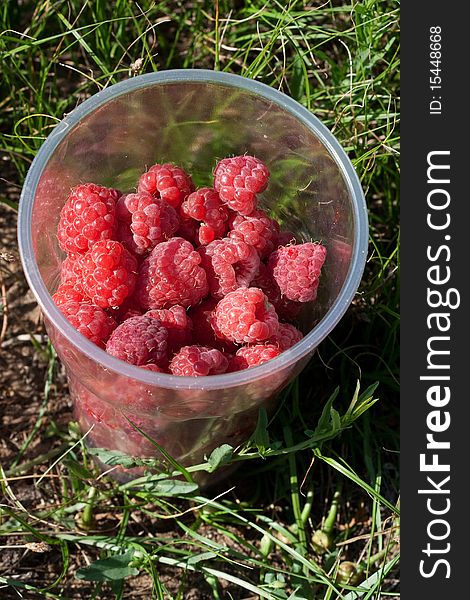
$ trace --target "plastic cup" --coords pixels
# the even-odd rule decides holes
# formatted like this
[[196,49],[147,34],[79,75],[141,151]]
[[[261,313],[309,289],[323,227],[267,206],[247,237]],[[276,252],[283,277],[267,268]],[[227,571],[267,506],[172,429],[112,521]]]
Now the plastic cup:
[[[66,370],[75,413],[89,445],[112,449],[136,456],[156,456],[155,447],[128,422],[133,422],[183,464],[196,463],[224,442],[235,446],[247,439],[255,427],[260,406],[272,409],[277,394],[301,371],[320,342],[331,332],[350,304],[360,282],[366,258],[368,226],[364,196],[354,168],[333,135],[314,115],[284,94],[258,82],[230,74],[188,69],[142,75],[109,87],[84,102],[58,124],[41,147],[29,171],[22,192],[19,210],[19,246],[25,274],[42,310],[49,335]],[[235,373],[199,378],[173,376],[143,370],[112,357],[78,333],[50,299],[59,282],[60,265],[64,256],[58,245],[56,233],[59,214],[72,186],[89,182],[132,191],[141,172],[156,162],[174,162],[188,169],[197,185],[210,185],[216,159],[245,153],[257,156],[269,166],[271,181],[260,202],[285,228],[294,231],[299,241],[321,240],[328,250],[316,303],[304,307],[300,325],[306,335],[297,345],[261,366]]]

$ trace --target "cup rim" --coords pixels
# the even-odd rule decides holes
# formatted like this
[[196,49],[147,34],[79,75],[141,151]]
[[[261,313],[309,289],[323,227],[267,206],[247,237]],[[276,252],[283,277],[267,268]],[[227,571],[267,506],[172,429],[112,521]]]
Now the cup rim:
[[[312,352],[333,329],[344,315],[358,289],[365,265],[368,245],[368,218],[365,197],[357,174],[350,160],[337,140],[325,125],[312,113],[289,96],[265,84],[239,75],[203,69],[174,69],[141,75],[112,85],[90,97],[68,114],[56,126],[41,146],[29,169],[21,193],[18,212],[18,235],[19,251],[26,279],[43,312],[64,337],[89,358],[106,369],[153,386],[169,389],[201,389],[208,390],[228,388],[246,384],[274,374],[293,365]],[[107,102],[122,95],[156,84],[186,83],[220,84],[241,89],[259,96],[281,107],[314,132],[338,166],[353,200],[353,216],[355,236],[350,266],[341,290],[329,310],[315,327],[297,344],[264,364],[232,373],[201,377],[181,376],[152,372],[124,362],[108,354],[79,333],[63,315],[55,304],[41,277],[35,258],[31,235],[32,215],[36,190],[42,173],[54,151],[66,136],[69,130],[74,127],[85,117]]]

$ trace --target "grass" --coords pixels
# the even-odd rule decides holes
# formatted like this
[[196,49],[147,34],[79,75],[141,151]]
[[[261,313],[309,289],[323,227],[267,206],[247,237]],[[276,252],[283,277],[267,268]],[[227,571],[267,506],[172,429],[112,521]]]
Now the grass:
[[[298,379],[283,393],[278,411],[269,423],[262,413],[254,437],[241,448],[221,447],[202,464],[185,468],[167,461],[168,472],[127,485],[100,476],[75,424],[66,425],[53,408],[64,388],[64,375],[52,348],[31,332],[39,372],[44,374],[42,403],[13,460],[1,463],[0,546],[5,557],[21,552],[18,559],[0,562],[1,598],[132,598],[247,598],[348,600],[398,597],[397,579],[399,510],[398,503],[398,283],[399,3],[393,0],[367,0],[355,3],[290,1],[142,2],[116,0],[110,13],[108,1],[27,1],[3,3],[0,13],[0,53],[2,65],[0,132],[3,171],[0,201],[5,211],[13,212],[25,174],[41,143],[64,114],[98,90],[139,73],[172,68],[210,68],[249,76],[286,92],[321,118],[346,149],[361,179],[369,206],[370,244],[365,276],[351,308]],[[244,463],[232,478],[204,494],[194,482],[194,474],[234,463]],[[99,457],[110,464],[133,464],[129,457],[103,452]],[[22,485],[26,481],[34,492],[25,500]]]

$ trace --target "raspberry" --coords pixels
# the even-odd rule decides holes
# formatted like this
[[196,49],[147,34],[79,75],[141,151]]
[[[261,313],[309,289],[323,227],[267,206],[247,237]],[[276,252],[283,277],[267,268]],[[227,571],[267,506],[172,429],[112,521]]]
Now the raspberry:
[[171,355],[183,346],[189,345],[192,341],[192,323],[185,310],[182,306],[176,305],[168,309],[156,309],[150,310],[144,315],[146,316],[157,319],[168,332],[168,350]]
[[132,295],[127,297],[121,305],[110,312],[115,319],[118,323],[122,323],[129,318],[135,316],[140,316],[145,312],[141,309],[135,294],[134,292]]
[[264,344],[257,344],[249,346],[244,346],[237,351],[235,356],[230,363],[230,369],[233,371],[237,371],[263,364],[282,353],[281,349],[273,344],[268,343]]
[[264,341],[277,334],[279,326],[278,317],[273,306],[268,301],[263,292],[257,288],[239,288],[238,290],[228,293],[218,304],[215,310],[213,326],[217,336],[239,343],[254,343]]
[[[71,385],[71,392],[74,399],[74,413],[84,431],[91,430],[89,438],[94,446],[103,447],[124,451],[130,455],[139,456],[150,456],[154,454],[155,448],[142,434],[135,429],[128,419],[138,427],[146,432],[160,443],[167,443],[167,441],[156,435],[156,430],[149,430],[150,425],[158,429],[156,425],[159,420],[154,417],[150,419],[146,416],[142,417],[139,405],[129,407],[138,413],[128,411],[122,412],[121,407],[117,407],[98,396],[89,392],[85,387],[74,381]],[[123,474],[136,473],[136,469],[122,469]],[[123,404],[127,396],[122,396]]]
[[86,388],[80,384],[74,383],[73,386],[73,394],[75,402],[75,409],[85,413],[89,417],[96,423],[110,423],[114,424],[114,418],[115,412],[110,404],[93,394]]
[[181,168],[175,165],[168,163],[163,164],[155,164],[145,173],[141,176],[138,185],[137,192],[147,192],[158,198],[162,198],[175,209],[179,209],[183,201],[190,193],[194,191],[194,185],[190,176]]
[[90,303],[90,301],[85,293],[79,280],[75,279],[70,279],[67,281],[60,284],[57,290],[53,295],[52,298],[56,305],[59,306],[69,301]]
[[287,323],[279,323],[279,328],[277,333],[268,340],[268,343],[276,346],[282,352],[290,348],[300,341],[303,337],[303,334],[296,327],[291,324]]
[[140,368],[154,372],[165,373],[165,370],[157,365],[152,363],[148,363],[150,364],[140,365],[139,364]]
[[258,271],[260,259],[255,249],[242,241],[228,238],[220,240],[215,240],[206,246],[200,247],[198,250],[202,258],[202,265],[206,271],[211,293],[214,297],[220,299],[228,293],[242,287],[248,287]]
[[205,187],[191,193],[183,203],[181,207],[181,214],[183,218],[197,220],[200,224],[198,231],[198,240],[200,244],[207,245],[215,239],[222,238],[228,229],[228,210],[226,206],[222,204],[218,194],[214,189]]
[[191,244],[196,246],[199,245],[199,226],[197,222],[191,219],[182,219],[179,228],[176,233],[175,236],[183,238],[191,243]]
[[60,279],[62,283],[72,280],[81,279],[82,274],[81,269],[81,264],[80,262],[81,256],[74,258],[67,256],[64,260],[61,265]]
[[106,341],[117,325],[116,321],[101,308],[93,304],[82,302],[69,301],[59,306],[60,311],[79,332],[100,347],[104,347]]
[[279,233],[279,226],[277,222],[269,217],[263,210],[255,210],[248,216],[237,215],[232,221],[231,225],[232,231],[229,232],[228,237],[234,239],[239,239],[256,249],[261,258],[265,258],[271,254],[275,247]]
[[142,316],[142,311],[138,309],[133,308],[129,308],[124,312],[122,313],[122,317],[117,320],[121,323],[125,321],[130,318],[137,316]]
[[226,373],[230,373],[239,371],[248,368],[245,360],[233,354],[226,354],[228,362],[228,366],[226,372]]
[[303,244],[288,246],[281,246],[269,256],[268,269],[279,286],[281,293],[291,300],[306,302],[315,300],[322,266],[326,256],[326,249],[322,244],[308,242]]
[[129,210],[126,204],[126,199],[129,194],[123,194],[118,200],[116,204],[116,212],[117,220],[115,236],[116,240],[123,244],[124,247],[133,254],[138,255],[138,248],[134,240],[133,234],[130,228],[132,220],[132,214]]
[[134,237],[130,229],[130,225],[121,221],[118,221],[117,224],[115,236],[116,241],[120,242],[130,253],[137,257],[141,256],[139,255],[139,249],[134,240]]
[[59,247],[70,255],[84,254],[96,241],[110,239],[114,237],[116,226],[116,201],[122,194],[117,190],[96,185],[92,183],[88,183],[74,187],[69,197],[61,211],[58,227],[58,235]]
[[338,290],[342,286],[345,279],[351,263],[352,248],[352,244],[347,242],[344,239],[334,238],[330,240],[328,252],[332,262],[335,266],[332,276],[333,282],[331,282],[333,290],[336,286]]
[[214,317],[214,310],[218,303],[217,299],[209,297],[200,304],[190,309],[189,312],[193,327],[193,339],[199,344],[212,347],[224,351],[235,351],[236,347],[233,343],[216,337],[212,324]]
[[124,194],[120,196],[116,203],[116,216],[119,221],[126,224],[130,225],[132,221],[132,214],[129,209],[126,202],[127,197],[131,194]]
[[219,350],[204,346],[194,345],[183,347],[173,358],[170,363],[169,369],[174,375],[185,376],[200,376],[215,375],[224,373],[228,366],[228,360]]
[[269,175],[269,171],[262,161],[252,156],[245,155],[231,158],[225,158],[218,163],[214,172],[214,189],[219,192],[221,200],[226,203],[229,207],[243,215],[248,215],[254,211],[257,199],[256,194],[263,191],[267,187]]
[[197,303],[208,294],[208,286],[205,270],[200,266],[201,258],[190,243],[182,238],[175,237],[168,241],[158,244],[144,261],[141,266],[138,283],[137,294],[143,308],[169,308],[178,304],[186,308]]
[[168,335],[167,331],[158,320],[144,315],[129,318],[118,326],[111,335],[106,345],[106,351],[111,355],[124,361],[137,366],[141,366],[150,363],[155,364],[160,367],[166,366],[168,360],[167,351],[167,341]]
[[260,263],[258,272],[251,284],[254,287],[260,288],[265,294],[268,300],[274,307],[279,317],[283,319],[290,320],[296,318],[299,314],[302,306],[299,302],[295,302],[286,298],[285,296],[282,296],[278,285],[268,271],[264,263]]
[[140,254],[152,249],[160,242],[171,238],[179,226],[179,219],[175,209],[166,202],[159,198],[155,198],[149,193],[142,192],[134,194],[128,194],[125,200],[125,204],[131,215],[131,220],[130,229],[133,235],[133,240],[135,244],[135,251]]
[[85,255],[81,261],[83,287],[86,293],[93,302],[102,308],[117,307],[123,303],[126,297],[131,296],[136,283],[137,259],[126,250],[121,243],[111,240],[104,240],[95,243]]

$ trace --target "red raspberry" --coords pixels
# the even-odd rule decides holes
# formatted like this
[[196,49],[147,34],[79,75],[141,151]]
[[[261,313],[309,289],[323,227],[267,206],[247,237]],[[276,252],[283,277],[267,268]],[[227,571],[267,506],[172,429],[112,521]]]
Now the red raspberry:
[[122,194],[117,190],[108,188],[89,183],[74,187],[67,201],[61,210],[58,228],[58,235],[59,247],[70,255],[84,254],[97,240],[114,239],[116,227],[116,201]]
[[242,287],[248,287],[258,271],[260,259],[255,249],[242,241],[228,238],[220,240],[215,240],[206,246],[200,247],[198,250],[202,258],[202,265],[206,271],[211,293],[214,297],[220,299],[228,293]]
[[306,302],[315,300],[322,266],[326,256],[326,249],[322,244],[308,242],[303,244],[279,247],[269,258],[268,269],[279,286],[281,293],[291,300]]
[[237,371],[263,364],[281,354],[281,349],[273,344],[267,343],[265,344],[257,344],[240,348],[236,353],[235,357],[230,362],[230,367],[231,371]]
[[139,249],[134,240],[133,232],[130,229],[130,225],[119,220],[117,223],[115,238],[117,242],[118,241],[132,254],[138,258],[140,256]]
[[128,296],[120,306],[112,310],[110,314],[111,314],[119,324],[131,317],[137,316],[141,316],[144,312],[140,307],[135,292],[130,296]]
[[143,365],[139,365],[140,368],[154,372],[165,373],[166,371],[162,368],[155,364],[151,363]]
[[282,296],[278,285],[268,271],[264,263],[260,263],[258,273],[251,283],[252,286],[260,288],[265,294],[268,300],[274,307],[279,317],[283,319],[290,320],[296,318],[300,313],[302,306],[299,302],[295,302],[286,298],[285,296]]
[[126,200],[129,194],[124,194],[120,196],[116,203],[116,216],[119,221],[126,224],[130,225],[132,221],[132,214],[129,209],[127,205]]
[[180,221],[180,225],[175,235],[175,236],[184,238],[185,240],[189,241],[192,245],[197,246],[199,245],[199,226],[197,222],[191,219],[183,219]]
[[218,303],[217,299],[209,297],[197,306],[192,307],[189,311],[189,315],[191,319],[193,327],[193,337],[194,341],[201,345],[212,347],[222,351],[235,351],[236,347],[233,343],[216,337],[212,324],[214,317],[214,310]]
[[204,346],[195,345],[191,346],[186,346],[180,349],[178,353],[174,356],[170,363],[169,369],[174,375],[183,376],[202,376],[222,374],[227,370],[228,364],[228,360],[219,350]]
[[265,258],[273,252],[279,233],[279,226],[277,222],[269,217],[263,210],[256,210],[248,216],[237,215],[232,221],[231,225],[232,231],[229,232],[228,237],[234,239],[239,239],[256,249],[261,258]]
[[226,203],[229,207],[243,215],[248,215],[254,211],[256,204],[256,194],[263,191],[267,187],[269,175],[269,171],[262,161],[252,156],[245,155],[231,158],[225,158],[218,163],[214,172],[214,189],[219,192],[221,200]]
[[228,366],[226,372],[226,373],[230,373],[239,371],[247,368],[246,362],[241,358],[233,354],[226,354],[228,362]]
[[81,256],[74,258],[67,256],[64,260],[61,265],[60,279],[62,283],[72,280],[81,279],[82,274],[80,260]]
[[179,226],[179,219],[175,209],[166,202],[159,198],[155,198],[149,193],[142,192],[134,194],[128,194],[125,200],[125,204],[131,215],[131,220],[130,229],[133,235],[133,239],[137,253],[142,254],[149,250],[153,249],[157,244],[172,237]]
[[127,251],[120,242],[109,240],[104,240],[95,243],[83,258],[81,262],[83,287],[86,293],[93,302],[103,308],[111,308],[120,306],[128,296],[132,294],[136,283],[137,259]]
[[200,266],[201,258],[190,243],[182,238],[175,237],[168,241],[158,244],[144,261],[141,266],[137,289],[137,295],[143,308],[169,308],[178,304],[186,308],[197,303],[208,294],[208,286],[205,270]]
[[114,423],[115,412],[110,404],[100,398],[96,395],[91,393],[88,389],[74,381],[73,386],[73,397],[75,401],[75,410],[81,413],[83,412],[95,422],[95,424],[100,423],[112,424],[112,428],[115,428]]
[[121,323],[129,319],[130,318],[143,315],[143,313],[141,310],[134,308],[129,308],[124,312],[122,313],[122,317],[119,319],[117,319],[119,323]]
[[149,193],[156,197],[161,198],[171,205],[174,209],[178,210],[184,200],[190,193],[194,191],[194,185],[190,176],[181,168],[175,165],[168,163],[163,164],[155,164],[145,173],[140,178],[137,191]]
[[[158,426],[158,418],[154,417],[155,411],[149,420],[148,412],[143,416],[138,402],[136,407],[130,405],[129,409],[137,412],[131,412],[122,405],[117,407],[96,395],[89,392],[86,388],[75,381],[71,386],[72,397],[74,398],[74,413],[84,430],[92,429],[89,436],[95,446],[110,448],[123,451],[134,456],[150,456],[154,454],[155,448],[143,435],[134,428],[130,421],[160,443],[168,444],[168,440],[164,440],[157,434]],[[122,469],[122,473],[136,475],[136,469]],[[122,400],[122,404],[126,403],[127,397],[119,390]],[[136,391],[132,390],[135,398]]]
[[167,329],[168,335],[168,350],[171,355],[183,346],[189,345],[192,341],[192,323],[185,310],[182,306],[177,305],[167,309],[153,309],[148,311],[145,315],[159,320],[162,325]]
[[98,346],[104,347],[106,341],[117,325],[116,321],[101,308],[93,304],[81,302],[70,301],[59,306],[60,310],[73,326],[83,335]]
[[56,305],[59,306],[69,301],[90,303],[89,299],[85,293],[79,280],[75,279],[70,279],[67,281],[60,284],[57,290],[53,295],[52,298]]
[[118,326],[111,335],[106,345],[106,351],[111,355],[124,361],[137,366],[141,366],[150,363],[163,367],[167,364],[168,359],[167,346],[167,341],[168,335],[167,331],[158,320],[144,315],[129,318]]
[[228,227],[228,210],[226,206],[222,204],[218,194],[214,189],[205,187],[198,190],[189,195],[183,203],[181,207],[181,214],[183,218],[197,220],[200,224],[198,231],[198,240],[200,244],[207,245],[215,239],[222,238],[227,231]]
[[126,199],[129,194],[123,194],[118,200],[116,204],[116,213],[117,219],[115,239],[123,244],[123,246],[133,254],[138,256],[138,248],[134,240],[133,234],[130,228],[132,220],[132,214],[129,210],[126,204]]
[[213,325],[216,335],[238,343],[253,343],[265,341],[277,333],[279,326],[278,317],[273,306],[268,301],[263,292],[257,288],[239,288],[238,290],[228,293],[216,306]]
[[277,346],[282,353],[293,346],[297,343],[303,338],[303,334],[296,327],[291,324],[287,323],[279,323],[279,328],[277,333],[268,340],[268,343]]

